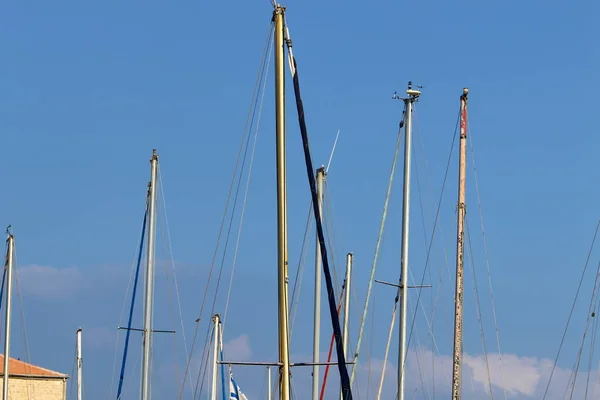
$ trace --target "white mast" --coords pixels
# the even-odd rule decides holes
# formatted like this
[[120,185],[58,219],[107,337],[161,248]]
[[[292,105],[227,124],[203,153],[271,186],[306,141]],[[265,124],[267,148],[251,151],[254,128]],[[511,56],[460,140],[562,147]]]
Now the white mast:
[[[344,354],[346,359],[348,353],[349,331],[349,311],[351,292],[351,277],[353,262],[353,253],[348,253],[346,261],[346,273],[344,285],[344,319],[343,338]],[[343,395],[340,391],[340,399],[343,399]]]
[[[319,368],[320,338],[320,329],[321,293],[322,260],[318,237],[316,237],[315,266],[314,310],[314,325],[313,348],[313,357],[312,386],[312,400],[318,400],[319,392]],[[316,180],[317,186],[317,196],[320,216],[322,217],[323,188],[323,184],[325,177],[325,170],[323,166],[317,170]]]
[[267,366],[267,381],[268,379],[267,386],[267,400],[272,400],[272,392],[271,375],[271,371],[270,366]]
[[213,369],[212,373],[211,396],[211,400],[217,400],[217,388],[218,366],[218,360],[219,344],[221,340],[220,327],[220,317],[217,313],[213,316],[214,328],[214,333],[213,356]]
[[77,359],[77,400],[83,400],[83,392],[82,365],[83,361],[82,360],[82,330],[83,329],[79,328],[76,333],[76,337]]
[[463,293],[464,271],[464,225],[466,210],[465,202],[466,170],[467,112],[467,101],[468,89],[464,87],[463,92],[460,98],[460,140],[459,163],[459,183],[457,213],[457,244],[456,269],[455,310],[454,345],[453,360],[452,399],[457,400],[461,399],[461,379],[462,347],[463,325]]
[[6,298],[5,321],[4,359],[3,393],[2,400],[8,400],[9,371],[10,349],[11,323],[12,301],[12,276],[13,264],[14,242],[14,236],[7,230],[8,234],[7,243],[7,247],[6,279]]
[[158,157],[155,149],[153,153],[151,160],[151,180],[149,185],[148,230],[147,261],[145,288],[144,319],[143,338],[141,400],[148,400],[151,398],[150,393],[150,379],[152,336],[153,297],[154,281],[155,231],[156,186],[158,163]]
[[411,165],[412,120],[412,112],[413,104],[421,94],[421,92],[412,88],[412,82],[409,82],[407,92],[409,98],[403,98],[405,105],[405,134],[404,179],[402,221],[401,273],[400,293],[401,295],[400,320],[400,340],[398,362],[398,400],[404,400],[405,380],[406,340],[407,311],[408,273],[409,235],[410,189]]

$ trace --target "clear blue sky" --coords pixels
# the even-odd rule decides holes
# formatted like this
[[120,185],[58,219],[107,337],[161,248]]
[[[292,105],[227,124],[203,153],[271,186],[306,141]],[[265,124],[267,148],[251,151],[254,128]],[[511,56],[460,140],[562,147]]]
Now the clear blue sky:
[[[76,327],[88,332],[85,358],[88,400],[106,398],[112,371],[116,329],[139,232],[152,147],[158,148],[188,340],[197,314],[271,13],[270,2],[101,2],[4,2],[0,7],[0,184],[0,223],[14,225],[31,362],[70,374]],[[420,2],[288,1],[288,20],[300,69],[302,89],[315,164],[325,163],[337,129],[342,131],[329,178],[329,190],[335,211],[336,258],[340,260],[348,250],[356,253],[356,300],[352,313],[357,327],[378,228],[402,103],[390,100],[394,90],[404,90],[408,79],[425,86],[418,108],[418,140],[424,143],[432,184],[423,192],[429,231],[454,128],[461,87],[470,87],[470,122],[475,148],[503,352],[536,360],[553,359],[598,216],[596,149],[600,147],[597,124],[599,6],[591,1]],[[253,359],[275,358],[275,212],[272,86],[269,82],[236,278],[226,341],[248,334]],[[296,265],[309,201],[291,88],[289,84],[290,264]],[[378,279],[394,280],[399,277],[400,165]],[[442,211],[445,245],[452,261],[456,171],[453,161]],[[393,292],[377,286],[379,336],[385,340]],[[311,247],[297,329],[310,331]],[[414,191],[414,272],[422,272],[423,234]],[[467,353],[482,354],[473,307],[467,309]],[[172,339],[160,338],[154,344],[164,348],[156,367],[172,371]],[[239,371],[239,384],[257,398],[259,373]],[[468,194],[470,224],[475,235],[478,224],[474,182],[470,174]],[[157,322],[170,324],[167,293],[157,290]],[[307,357],[311,348],[309,334],[295,336],[294,353]],[[28,359],[17,319],[12,356]],[[449,355],[450,325],[439,324],[441,354]],[[485,262],[477,243],[479,280],[487,300]],[[432,268],[436,277],[443,261],[440,244]],[[169,385],[164,378],[155,384],[170,399]],[[576,334],[565,350],[574,356],[578,343]],[[494,351],[493,329],[486,326],[490,351]],[[256,307],[247,307],[249,296],[256,296]],[[308,371],[303,371],[297,382],[307,382]],[[135,360],[140,339],[134,336]],[[580,328],[586,312],[575,318]],[[571,368],[573,357],[560,366]],[[489,306],[483,316],[491,323]],[[321,342],[328,343],[328,327]],[[383,345],[374,350],[381,358]]]

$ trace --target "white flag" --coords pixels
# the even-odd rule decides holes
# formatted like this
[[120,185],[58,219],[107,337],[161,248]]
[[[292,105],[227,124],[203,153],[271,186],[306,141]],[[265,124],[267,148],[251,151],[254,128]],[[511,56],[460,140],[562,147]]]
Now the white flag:
[[248,400],[246,396],[242,393],[239,387],[233,378],[233,375],[230,374],[230,400]]

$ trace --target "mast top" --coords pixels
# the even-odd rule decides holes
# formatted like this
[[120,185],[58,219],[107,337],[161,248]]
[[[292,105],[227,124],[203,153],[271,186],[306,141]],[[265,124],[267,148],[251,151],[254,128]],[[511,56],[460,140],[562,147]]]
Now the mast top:
[[469,89],[465,87],[464,89],[463,87],[463,95],[467,95],[469,90]]
[[152,157],[150,161],[152,162],[153,161],[158,160],[158,157],[156,149],[153,149],[152,153]]
[[413,85],[411,80],[408,83],[408,87],[406,91],[407,95],[408,93],[408,98],[404,98],[398,95],[395,91],[392,97],[392,99],[398,100],[409,101],[413,102],[416,101],[421,94],[421,90],[417,90],[423,88],[423,86],[416,86],[414,87],[419,89],[413,89]]
[[421,92],[421,91],[412,88],[412,81],[409,81],[408,84],[408,88],[406,92],[409,96],[409,98],[414,99],[418,98],[420,96]]

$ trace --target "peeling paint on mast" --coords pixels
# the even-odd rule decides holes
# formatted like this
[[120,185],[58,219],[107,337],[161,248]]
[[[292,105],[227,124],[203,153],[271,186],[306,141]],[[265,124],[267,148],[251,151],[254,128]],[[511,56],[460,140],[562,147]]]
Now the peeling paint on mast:
[[461,400],[461,372],[462,362],[463,314],[464,270],[464,224],[466,212],[465,197],[466,162],[467,120],[467,102],[468,88],[464,88],[463,93],[460,98],[460,141],[459,164],[459,183],[457,213],[457,237],[456,270],[455,307],[454,342],[453,361],[452,400]]

